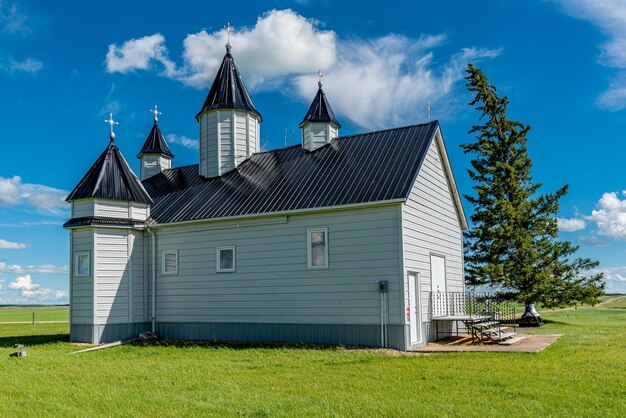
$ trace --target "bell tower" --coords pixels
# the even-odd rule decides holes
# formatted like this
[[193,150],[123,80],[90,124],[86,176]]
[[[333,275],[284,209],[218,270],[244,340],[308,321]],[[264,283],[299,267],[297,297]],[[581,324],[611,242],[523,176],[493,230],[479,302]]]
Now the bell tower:
[[337,137],[341,126],[337,120],[322,88],[323,84],[322,79],[323,75],[320,69],[319,72],[318,90],[316,95],[300,125],[302,132],[302,147],[310,151],[313,151],[329,143],[333,138]]

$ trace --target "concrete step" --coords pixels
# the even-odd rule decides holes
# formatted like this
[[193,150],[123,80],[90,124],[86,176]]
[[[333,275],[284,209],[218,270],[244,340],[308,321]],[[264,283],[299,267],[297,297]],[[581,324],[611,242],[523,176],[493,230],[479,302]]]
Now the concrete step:
[[490,327],[494,325],[498,325],[498,322],[496,321],[492,321],[490,322],[486,322],[476,323],[471,325],[472,327],[481,328],[486,328]]
[[518,343],[526,339],[526,336],[517,336],[503,341],[499,341],[498,344],[501,345],[513,345]]
[[481,330],[481,333],[485,335],[490,334],[494,334],[499,333],[507,329],[510,329],[507,327],[502,327],[498,328],[491,328],[483,330]]

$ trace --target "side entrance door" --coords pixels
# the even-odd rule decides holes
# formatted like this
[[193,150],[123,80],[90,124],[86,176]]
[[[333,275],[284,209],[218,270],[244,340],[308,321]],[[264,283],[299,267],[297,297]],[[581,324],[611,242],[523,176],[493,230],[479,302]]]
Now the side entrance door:
[[448,300],[447,302],[446,283],[445,258],[437,255],[431,254],[431,274],[432,310],[433,316],[444,316],[447,314]]
[[407,301],[406,300],[407,312],[407,320],[411,326],[409,327],[410,333],[410,344],[412,345],[421,342],[420,327],[421,320],[420,315],[420,306],[419,302],[420,298],[420,289],[418,275],[415,273],[409,272],[406,277]]

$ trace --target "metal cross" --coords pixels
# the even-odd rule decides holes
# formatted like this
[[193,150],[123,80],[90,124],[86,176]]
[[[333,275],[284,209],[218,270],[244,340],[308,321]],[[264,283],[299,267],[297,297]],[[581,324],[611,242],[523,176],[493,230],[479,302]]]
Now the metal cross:
[[157,105],[155,105],[154,108],[149,110],[154,116],[154,121],[155,123],[158,122],[158,115],[161,115],[162,113],[163,112],[159,112],[158,109]]
[[232,32],[233,31],[231,25],[230,27],[230,23],[227,23],[226,30],[227,28],[227,41],[226,48],[228,52],[231,50],[232,46],[230,43],[230,35]]
[[110,113],[110,116],[108,120],[106,120],[104,121],[110,125],[110,137],[111,141],[114,141],[115,137],[114,129],[114,125],[120,124],[118,122],[114,121],[112,117],[112,113]]
[[321,69],[322,68],[318,69],[317,73],[319,77],[318,86],[321,88],[323,84],[323,74]]

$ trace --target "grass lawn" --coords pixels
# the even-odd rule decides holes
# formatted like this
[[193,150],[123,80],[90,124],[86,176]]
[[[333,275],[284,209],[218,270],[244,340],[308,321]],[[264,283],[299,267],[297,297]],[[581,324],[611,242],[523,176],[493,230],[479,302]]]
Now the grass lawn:
[[[12,325],[0,324],[0,416],[148,416],[210,415],[218,416],[564,416],[626,417],[626,310],[602,306],[542,313],[549,323],[533,332],[566,334],[552,346],[540,353],[446,353],[426,355],[399,355],[395,352],[379,350],[280,348],[245,348],[206,346],[125,346],[76,355],[67,354],[79,348],[68,343],[68,324]],[[28,357],[23,359],[7,357],[16,341],[27,344]]]
[[32,316],[35,312],[35,320],[44,322],[51,321],[69,321],[69,310],[68,306],[0,306],[0,323],[5,322],[27,322],[32,323]]

